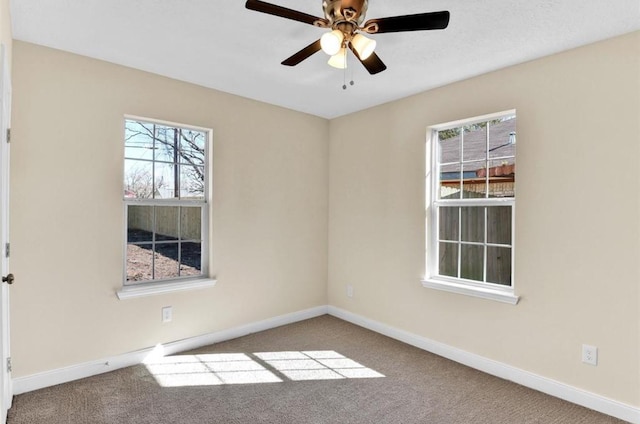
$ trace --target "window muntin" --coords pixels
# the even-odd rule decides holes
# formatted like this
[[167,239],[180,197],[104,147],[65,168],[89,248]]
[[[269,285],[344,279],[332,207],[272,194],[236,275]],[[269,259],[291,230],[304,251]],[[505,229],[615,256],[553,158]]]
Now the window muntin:
[[125,120],[124,199],[126,224],[125,285],[201,277],[206,275],[207,191],[207,150],[210,134],[207,130],[130,118]]
[[515,189],[515,163],[516,153],[515,132],[516,120],[515,111],[487,117],[434,127],[432,131],[432,149],[430,166],[433,183],[433,192],[428,194],[431,212],[431,225],[428,250],[432,251],[428,258],[429,279],[474,286],[499,287],[513,289],[513,269]]

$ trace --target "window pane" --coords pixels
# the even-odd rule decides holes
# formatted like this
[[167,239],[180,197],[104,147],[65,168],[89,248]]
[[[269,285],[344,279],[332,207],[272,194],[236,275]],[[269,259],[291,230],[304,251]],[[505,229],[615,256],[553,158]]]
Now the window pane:
[[439,168],[440,176],[440,199],[455,199],[460,198],[461,184],[461,171],[460,128],[438,131],[438,149],[439,163],[442,164]]
[[187,243],[181,243],[181,257],[180,276],[196,276],[201,274],[201,243],[185,242]]
[[150,132],[143,124],[133,121],[126,120],[125,125],[125,158],[152,160],[154,147],[153,143],[152,130]]
[[155,259],[154,263],[155,279],[177,278],[179,274],[178,269],[178,243],[157,243],[155,246]]
[[127,244],[126,279],[129,282],[138,282],[151,280],[153,278],[152,269],[152,263],[153,259],[152,254],[151,245],[141,245]]
[[200,166],[204,166],[205,162],[205,148],[206,134],[202,132],[186,129],[182,129],[179,133],[179,160],[181,163]]
[[463,156],[464,161],[477,160],[485,160],[486,156],[487,137],[486,136],[486,128],[483,127],[483,123],[466,126],[464,127],[463,150],[464,151]]
[[484,246],[462,244],[461,249],[461,273],[460,277],[463,278],[478,281],[483,281],[484,263]]
[[463,207],[461,210],[461,240],[468,242],[477,242],[481,243],[484,242],[485,220],[485,207]]
[[[485,172],[486,161],[477,161],[473,162],[465,163],[463,167],[464,171],[463,192],[463,198],[482,198],[486,197],[486,179],[483,175],[484,170]],[[484,177],[478,177],[479,174]]]
[[177,133],[175,128],[168,127],[160,125],[155,125],[156,129],[155,134],[156,134],[155,147],[155,160],[165,162],[176,162],[177,156],[175,147],[177,140]]
[[508,206],[496,206],[487,208],[487,242],[495,244],[504,244],[511,245],[512,233],[511,234],[512,227],[511,220],[512,208]]
[[204,196],[204,167],[200,166],[180,165],[180,197],[184,199],[202,199]]
[[124,197],[127,198],[148,199],[153,197],[153,169],[152,162],[141,161],[137,160],[130,160],[125,160],[124,183]]
[[438,131],[439,147],[439,155],[438,159],[439,163],[446,163],[459,162],[461,161],[460,146],[460,128],[455,128],[453,129]]
[[159,163],[155,162],[155,198],[162,199],[170,199],[175,197],[176,193],[176,178],[178,170],[178,165]]
[[459,163],[454,164],[444,165],[440,167],[440,188],[439,199],[460,199],[461,185],[460,179],[461,167]]
[[488,122],[489,128],[489,158],[495,158],[500,157],[515,156],[516,145],[515,142],[516,121],[515,117],[508,117]]
[[493,160],[489,162],[488,172],[490,177],[489,180],[489,197],[493,198],[514,197],[515,195],[515,167],[513,159],[506,160]]
[[127,209],[127,242],[151,242],[153,239],[153,207],[151,206],[129,205]]
[[511,285],[511,248],[497,247],[488,246],[487,249],[487,282],[505,285]]
[[439,207],[439,236],[440,240],[458,241],[459,225],[459,212],[460,208],[456,207]]
[[458,267],[458,244],[452,243],[444,243],[440,242],[439,245],[439,275],[446,276],[454,277],[458,277],[457,273]]
[[156,235],[156,241],[178,240],[179,236],[179,225],[178,227],[179,211],[180,207],[176,206],[157,206],[156,209],[155,227]]
[[180,228],[181,240],[186,240],[201,241],[201,229],[202,225],[201,220],[201,207],[181,207]]

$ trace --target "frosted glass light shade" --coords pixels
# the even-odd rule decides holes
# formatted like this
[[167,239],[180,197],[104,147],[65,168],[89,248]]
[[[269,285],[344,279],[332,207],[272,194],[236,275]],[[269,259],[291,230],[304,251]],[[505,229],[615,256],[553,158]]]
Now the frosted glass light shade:
[[338,53],[334,55],[328,60],[328,64],[333,67],[340,69],[344,69],[347,68],[346,52],[346,48],[341,48]]
[[344,37],[343,33],[339,30],[334,30],[324,34],[321,38],[321,47],[323,51],[327,54],[332,56],[337,54],[340,51]]
[[358,33],[352,39],[351,43],[358,54],[361,60],[365,60],[374,52],[376,45],[376,41],[368,38]]

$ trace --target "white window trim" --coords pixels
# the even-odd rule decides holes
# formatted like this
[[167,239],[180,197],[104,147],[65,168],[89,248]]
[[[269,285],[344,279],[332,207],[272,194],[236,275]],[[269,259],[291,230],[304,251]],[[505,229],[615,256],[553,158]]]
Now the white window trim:
[[446,281],[442,279],[429,278],[429,279],[422,280],[423,287],[454,293],[460,294],[507,303],[515,305],[519,302],[519,297],[515,295],[513,289],[505,290],[497,288],[493,288],[476,286],[467,283],[463,283],[455,281]]
[[[124,115],[124,120],[135,120],[167,126],[191,129],[197,131],[204,132],[206,136],[205,167],[206,171],[204,202],[194,201],[158,200],[151,202],[146,199],[124,199],[124,238],[125,242],[123,246],[123,277],[120,289],[115,292],[119,300],[123,300],[182,291],[214,287],[218,280],[209,276],[210,221],[211,217],[209,210],[211,195],[211,185],[212,174],[209,169],[213,140],[212,129],[168,121],[165,121],[133,115]],[[202,242],[201,263],[202,275],[191,277],[180,277],[173,279],[154,281],[132,284],[126,284],[126,280],[127,218],[127,206],[133,204],[143,205],[147,204],[173,206],[186,206],[190,204],[200,206],[202,211],[202,231],[203,237]]]
[[200,278],[198,279],[153,283],[145,283],[137,285],[132,285],[122,286],[122,288],[116,292],[118,299],[122,300],[170,293],[182,291],[207,288],[213,287],[217,284],[217,279],[207,278]]
[[[433,207],[437,199],[438,187],[438,173],[434,166],[434,159],[437,153],[437,132],[442,130],[476,122],[489,121],[507,115],[516,115],[516,109],[500,112],[428,127],[427,132],[425,165],[427,170],[425,181],[426,194],[425,199],[425,219],[426,253],[425,257],[426,269],[426,276],[421,280],[423,287],[516,305],[519,301],[519,296],[515,296],[515,278],[513,278],[511,286],[507,286],[448,277],[437,275],[437,237],[432,236],[438,232],[437,223],[437,209]],[[515,199],[493,199],[489,201],[481,199],[464,200],[464,205],[494,205],[501,203],[512,207],[512,275],[515,275]],[[456,205],[463,201],[453,200],[437,201],[442,204]]]

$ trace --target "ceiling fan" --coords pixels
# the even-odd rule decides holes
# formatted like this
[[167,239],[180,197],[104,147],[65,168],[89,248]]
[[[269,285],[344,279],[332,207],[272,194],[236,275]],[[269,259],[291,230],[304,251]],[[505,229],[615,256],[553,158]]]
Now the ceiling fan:
[[346,54],[347,48],[352,51],[355,56],[372,75],[384,71],[387,67],[374,52],[376,41],[366,37],[362,33],[372,34],[411,31],[444,29],[448,26],[450,15],[448,11],[433,12],[373,19],[364,21],[368,6],[368,0],[323,0],[322,4],[325,17],[320,18],[295,10],[257,0],[247,0],[246,8],[252,10],[301,22],[330,30],[319,39],[283,61],[283,65],[294,66],[321,50],[331,56],[328,63],[337,68],[346,68]]

